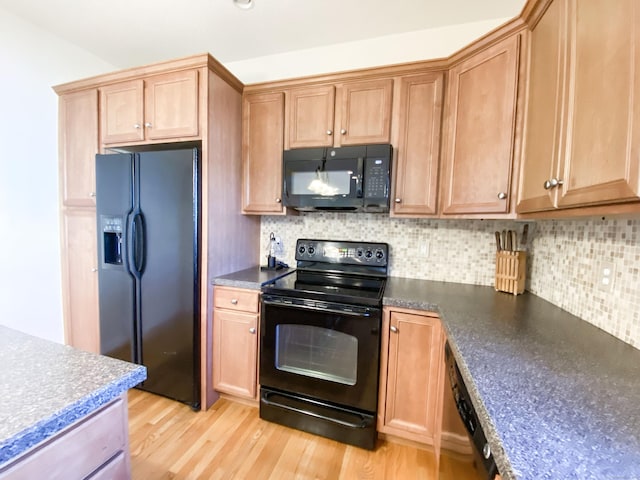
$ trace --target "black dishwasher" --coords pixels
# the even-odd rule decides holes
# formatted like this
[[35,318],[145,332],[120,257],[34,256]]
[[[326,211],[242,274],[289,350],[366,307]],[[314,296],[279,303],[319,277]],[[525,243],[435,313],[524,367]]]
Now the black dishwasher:
[[451,391],[456,408],[469,437],[475,462],[475,466],[481,478],[493,480],[498,472],[491,450],[477,416],[467,389],[448,342],[445,345],[445,359],[447,375],[450,381]]

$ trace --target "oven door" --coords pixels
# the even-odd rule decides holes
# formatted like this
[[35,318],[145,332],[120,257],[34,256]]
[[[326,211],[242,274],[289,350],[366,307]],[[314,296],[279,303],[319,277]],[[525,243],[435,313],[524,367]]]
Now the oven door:
[[264,387],[367,412],[376,412],[378,386],[381,314],[380,308],[362,307],[264,295],[262,304],[261,323],[260,384]]
[[363,168],[363,158],[321,159],[298,159],[288,158],[290,153],[295,151],[286,151],[284,157],[284,173],[283,177],[284,205],[301,210],[357,210],[363,206],[362,172]]

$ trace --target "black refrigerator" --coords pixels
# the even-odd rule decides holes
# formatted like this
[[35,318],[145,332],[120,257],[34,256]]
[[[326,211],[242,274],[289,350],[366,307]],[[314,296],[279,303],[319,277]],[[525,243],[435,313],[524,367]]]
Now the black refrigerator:
[[200,403],[199,356],[199,150],[187,149],[96,155],[96,192],[98,237],[100,344],[102,354],[146,366],[147,378],[138,388],[183,402],[197,409]]

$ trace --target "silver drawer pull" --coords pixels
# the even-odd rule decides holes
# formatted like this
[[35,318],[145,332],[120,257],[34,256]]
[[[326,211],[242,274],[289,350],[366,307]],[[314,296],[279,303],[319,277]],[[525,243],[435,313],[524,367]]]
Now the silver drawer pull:
[[256,328],[252,327],[249,330],[249,331],[251,334],[255,334],[256,332]]
[[234,298],[235,299],[231,299],[231,304],[236,305],[238,304],[238,300]]

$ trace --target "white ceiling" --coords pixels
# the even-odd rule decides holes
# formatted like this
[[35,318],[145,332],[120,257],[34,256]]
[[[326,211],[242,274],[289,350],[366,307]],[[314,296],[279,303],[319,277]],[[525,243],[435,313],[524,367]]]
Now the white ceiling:
[[492,19],[515,17],[521,10],[526,0],[255,0],[255,8],[244,11],[236,8],[230,0],[0,0],[0,7],[83,48],[120,69],[200,53],[209,52],[223,63],[297,50],[420,30]]

